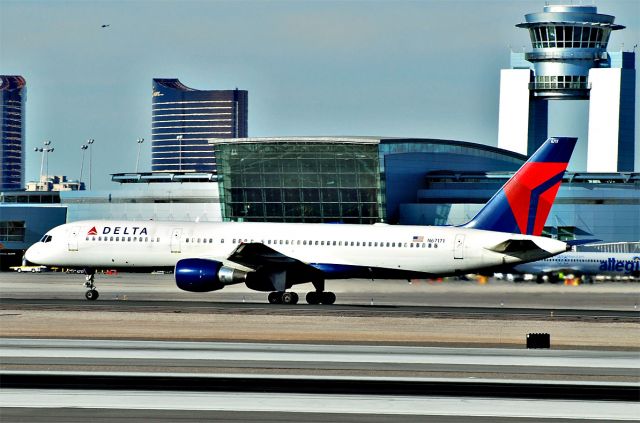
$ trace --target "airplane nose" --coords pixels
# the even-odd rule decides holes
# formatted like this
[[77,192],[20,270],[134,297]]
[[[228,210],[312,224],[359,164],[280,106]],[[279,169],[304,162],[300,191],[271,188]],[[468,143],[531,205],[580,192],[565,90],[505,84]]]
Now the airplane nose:
[[29,262],[34,263],[38,263],[37,256],[39,255],[35,252],[37,251],[37,245],[33,245],[27,249],[24,255],[24,259],[25,259]]

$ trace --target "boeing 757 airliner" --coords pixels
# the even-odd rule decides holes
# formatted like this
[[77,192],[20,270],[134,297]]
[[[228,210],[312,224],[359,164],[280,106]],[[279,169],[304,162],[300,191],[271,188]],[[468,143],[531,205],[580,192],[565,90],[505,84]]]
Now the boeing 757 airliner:
[[41,240],[29,248],[25,255],[28,261],[42,265],[84,268],[87,274],[86,299],[95,300],[99,296],[94,284],[95,269],[125,269],[174,268],[177,286],[185,291],[204,292],[219,290],[230,284],[245,283],[250,289],[269,292],[268,299],[271,303],[297,303],[298,295],[287,290],[294,285],[311,282],[315,289],[305,296],[309,304],[333,304],[337,297],[325,290],[325,280],[340,278],[423,278],[487,271],[506,264],[516,264],[543,259],[567,251],[566,243],[540,236],[577,139],[559,137],[548,139],[520,169],[488,202],[470,222],[459,227],[406,226],[377,224],[371,225],[283,223],[248,223],[226,222],[218,223],[131,221],[78,221],[59,226],[46,233]]

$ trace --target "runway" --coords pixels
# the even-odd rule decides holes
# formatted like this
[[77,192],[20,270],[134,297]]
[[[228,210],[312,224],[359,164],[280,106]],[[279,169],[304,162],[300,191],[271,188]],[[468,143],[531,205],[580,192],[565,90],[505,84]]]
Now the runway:
[[[640,412],[635,394],[638,390],[640,354],[640,285],[629,283],[600,283],[578,286],[519,284],[493,280],[483,285],[469,281],[329,281],[326,288],[336,292],[339,301],[334,306],[267,305],[264,294],[238,286],[200,295],[178,291],[171,275],[128,274],[98,276],[99,301],[84,301],[83,275],[0,273],[0,380],[36,381],[29,389],[4,386],[0,393],[3,421],[85,421],[99,417],[101,421],[145,420],[160,421],[200,421],[204,420],[298,422],[411,422],[429,419],[446,422],[565,422],[587,419],[594,421],[634,421]],[[582,383],[607,393],[607,384],[631,385],[632,400],[595,401],[572,397],[588,391]],[[526,333],[547,332],[551,334],[551,350],[525,350]],[[218,389],[201,393],[187,388],[204,376],[244,392]],[[126,383],[118,388],[101,389],[101,375]],[[73,386],[74,374],[90,384]],[[529,398],[514,398],[516,392],[530,392]],[[388,391],[367,391],[371,386],[388,387]],[[53,381],[57,389],[44,389],[46,380]],[[531,393],[543,385],[539,399]],[[465,393],[446,390],[472,387]],[[559,385],[564,395],[552,396]],[[169,389],[174,381],[181,390]],[[295,287],[302,294],[308,287]]]
[[[640,412],[640,363],[637,352],[524,350],[471,348],[465,349],[381,346],[211,343],[4,339],[0,353],[1,363],[42,364],[47,371],[1,371],[0,405],[4,417],[37,421],[67,421],[99,415],[107,421],[140,418],[158,420],[215,418],[227,421],[393,421],[422,421],[427,416],[450,422],[523,421],[541,422],[586,419],[598,421],[633,421]],[[50,371],[58,363],[67,367],[66,371]],[[226,366],[231,370],[239,373],[220,373]],[[118,371],[99,371],[105,365]],[[85,365],[88,371],[77,371]]]
[[550,332],[553,348],[640,349],[640,285],[633,283],[607,283],[577,286],[522,284],[494,281],[484,285],[469,281],[450,281],[439,283],[420,281],[366,281],[362,280],[332,281],[329,287],[338,295],[338,303],[332,306],[312,306],[305,304],[291,306],[266,304],[264,293],[250,291],[242,285],[228,287],[221,291],[201,294],[185,293],[176,288],[172,275],[126,274],[99,277],[100,300],[93,302],[83,300],[82,275],[0,273],[0,337],[17,337],[213,341],[389,344],[437,346],[523,346],[527,333]]
[[[640,311],[640,283],[626,282],[601,282],[576,286],[566,286],[559,284],[516,283],[492,279],[486,284],[470,281],[449,279],[445,281],[405,280],[372,280],[354,279],[327,281],[327,289],[337,293],[337,305],[458,307],[599,310]],[[114,275],[96,275],[96,284],[100,294],[100,300],[131,301],[190,301],[212,303],[240,303],[266,304],[266,293],[253,291],[240,284],[226,287],[222,290],[208,293],[191,293],[178,290],[172,274],[153,274],[122,273]],[[84,300],[83,275],[62,273],[20,274],[13,272],[0,272],[0,300],[12,299],[29,300]],[[312,289],[311,284],[295,285],[293,290],[303,294]]]
[[173,374],[190,373],[202,375],[211,374],[231,374],[352,377],[421,377],[522,380],[625,382],[640,382],[640,353],[636,351],[536,350],[505,348],[460,348],[315,344],[205,342],[133,341],[54,339],[19,339],[5,338],[0,345],[0,362],[2,371],[69,371],[102,372],[110,371]]
[[133,391],[94,391],[60,390],[55,392],[43,391],[25,391],[8,389],[1,392],[3,421],[55,422],[86,421],[172,421],[190,422],[201,421],[258,422],[346,422],[357,423],[398,422],[422,422],[428,420],[452,423],[473,422],[477,423],[500,422],[558,423],[582,421],[637,421],[640,408],[637,403],[620,401],[605,402],[514,399],[499,400],[487,398],[379,396],[353,395],[273,394],[201,393]]

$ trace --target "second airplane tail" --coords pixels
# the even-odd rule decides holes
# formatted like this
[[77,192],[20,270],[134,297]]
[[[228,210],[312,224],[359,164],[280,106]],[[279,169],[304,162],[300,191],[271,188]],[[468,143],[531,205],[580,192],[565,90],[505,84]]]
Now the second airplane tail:
[[487,203],[475,217],[462,227],[487,230],[540,236],[555,198],[577,140],[573,137],[554,137],[546,140],[541,146]]

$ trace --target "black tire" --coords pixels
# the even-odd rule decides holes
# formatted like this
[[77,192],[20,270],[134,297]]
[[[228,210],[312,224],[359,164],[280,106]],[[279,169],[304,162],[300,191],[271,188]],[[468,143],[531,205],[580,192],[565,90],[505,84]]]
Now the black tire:
[[18,273],[22,273],[22,269],[18,268],[17,271]]
[[322,294],[315,291],[311,291],[306,294],[306,302],[311,305],[316,305],[320,303],[320,294]]
[[336,295],[332,292],[323,292],[321,298],[321,303],[326,305],[330,305],[335,303],[336,299]]
[[94,301],[98,299],[99,295],[98,291],[94,289],[89,289],[91,290],[87,290],[85,294],[86,299],[90,301]]
[[271,304],[278,304],[282,302],[282,296],[277,292],[272,292],[268,294],[268,302]]
[[294,304],[294,296],[289,292],[284,292],[283,294],[282,292],[281,302],[284,304]]
[[291,292],[291,293],[293,297],[292,305],[293,304],[297,304],[299,300],[299,297],[297,293],[295,292]]

